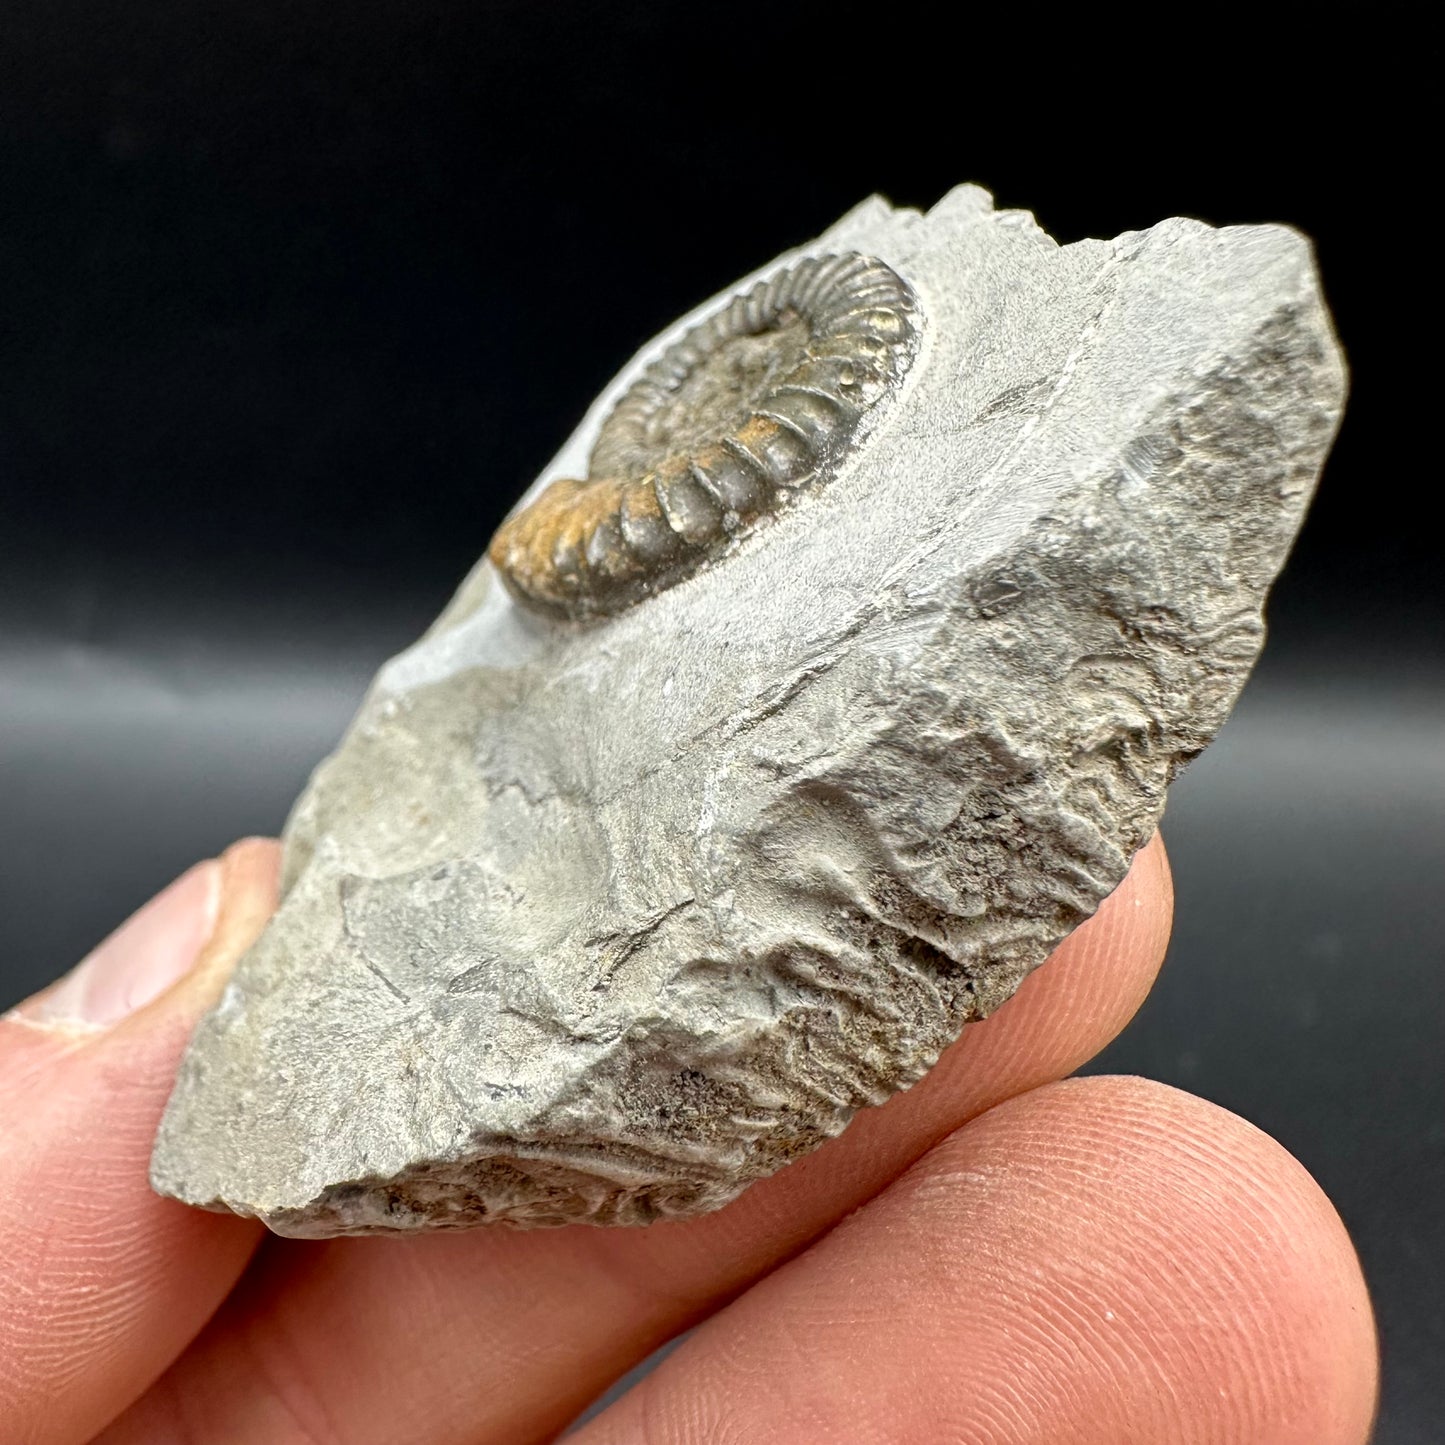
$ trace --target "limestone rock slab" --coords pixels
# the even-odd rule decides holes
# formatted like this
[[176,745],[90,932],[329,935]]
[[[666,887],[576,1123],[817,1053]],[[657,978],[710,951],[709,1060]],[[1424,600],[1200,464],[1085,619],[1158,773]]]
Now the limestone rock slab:
[[[920,1077],[968,1022],[988,1015],[1118,883],[1159,820],[1168,782],[1225,721],[1262,643],[1261,603],[1292,541],[1340,416],[1345,378],[1305,238],[1277,225],[1219,228],[1180,218],[1111,240],[1055,245],[1024,212],[996,212],[984,192],[963,186],[925,215],[870,199],[817,240],[747,278],[848,250],[881,260],[917,297],[917,344],[901,380],[819,485],[724,539],[703,565],[611,616],[578,621],[528,608],[484,557],[427,636],[384,667],[338,751],[319,767],[288,823],[283,904],[192,1041],[156,1142],[152,1183],[182,1201],[259,1217],[280,1233],[311,1236],[480,1224],[640,1223],[714,1209]],[[729,304],[741,286],[701,306],[625,367],[534,487],[580,475],[612,404],[673,341]]]

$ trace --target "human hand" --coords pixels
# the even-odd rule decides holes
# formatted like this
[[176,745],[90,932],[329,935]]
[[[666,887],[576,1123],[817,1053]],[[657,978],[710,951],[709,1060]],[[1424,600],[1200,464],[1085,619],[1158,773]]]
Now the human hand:
[[1065,1078],[1115,1036],[1145,997],[1163,957],[1172,905],[1167,862],[1156,838],[1117,891],[992,1020],[970,1027],[920,1085],[859,1116],[844,1134],[710,1217],[638,1230],[582,1228],[311,1242],[272,1239],[253,1221],[195,1211],[151,1193],[146,1176],[152,1138],[188,1035],[274,907],[277,845],[254,839],[187,873],[125,925],[80,969],[0,1022],[0,1439],[38,1445],[100,1440],[109,1445],[473,1445],[548,1440],[651,1349],[693,1325],[697,1330],[644,1381],[571,1438],[584,1445],[742,1441],[764,1445],[1098,1442],[1102,1445],[1360,1445],[1368,1436],[1377,1380],[1370,1304],[1351,1245],[1330,1203],[1296,1160],[1249,1124],[1192,1096],[1136,1078]]

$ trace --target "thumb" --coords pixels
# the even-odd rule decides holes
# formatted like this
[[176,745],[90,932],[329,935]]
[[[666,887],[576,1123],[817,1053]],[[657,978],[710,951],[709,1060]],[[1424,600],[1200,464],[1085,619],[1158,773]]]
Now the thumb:
[[278,847],[268,840],[247,840],[188,871],[139,911],[66,977],[0,1019],[0,1255],[6,1271],[0,1287],[0,1439],[49,1445],[87,1440],[137,1397],[185,1347],[234,1284],[261,1233],[251,1221],[198,1212],[153,1194],[147,1181],[151,1145],[180,1057],[198,1018],[217,996],[237,957],[252,943],[275,905]]

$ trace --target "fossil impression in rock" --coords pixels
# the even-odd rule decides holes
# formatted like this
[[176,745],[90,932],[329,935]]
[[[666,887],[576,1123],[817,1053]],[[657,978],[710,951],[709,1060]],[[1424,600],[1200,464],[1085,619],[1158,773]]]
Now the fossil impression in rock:
[[913,299],[903,280],[877,259],[846,253],[807,259],[779,271],[691,328],[636,380],[607,416],[591,452],[588,481],[556,480],[501,528],[488,554],[515,595],[525,604],[579,619],[617,611],[690,574],[730,538],[802,486],[817,483],[850,447],[871,407],[897,386],[917,347]]
[[1168,782],[1224,722],[1262,642],[1261,604],[1293,538],[1340,415],[1345,379],[1305,239],[1287,228],[1170,220],[1142,233],[1058,247],[1022,212],[995,212],[983,191],[963,186],[925,214],[868,200],[813,243],[776,260],[645,347],[592,409],[425,638],[384,667],[340,748],[319,767],[287,825],[283,904],[192,1041],[160,1130],[151,1171],[155,1188],[192,1203],[256,1216],[281,1233],[311,1236],[504,1223],[640,1223],[709,1210],[844,1128],[853,1114],[917,1080],[966,1024],[991,1012],[1118,883],[1159,819]]

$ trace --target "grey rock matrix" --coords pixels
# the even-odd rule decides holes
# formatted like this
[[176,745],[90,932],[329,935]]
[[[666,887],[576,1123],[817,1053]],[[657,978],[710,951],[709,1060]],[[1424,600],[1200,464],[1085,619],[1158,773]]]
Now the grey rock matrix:
[[[154,1187],[188,1202],[257,1216],[282,1234],[309,1236],[475,1225],[632,1224],[708,1211],[843,1129],[856,1111],[916,1082],[968,1022],[987,1016],[1117,884],[1159,820],[1168,782],[1224,722],[1262,643],[1261,603],[1289,548],[1340,416],[1345,378],[1305,239],[1287,228],[1167,221],[1146,232],[1058,247],[1022,212],[995,212],[983,191],[963,186],[925,215],[868,200],[818,240],[756,274],[847,251],[881,260],[917,298],[917,353],[820,484],[722,540],[689,575],[607,618],[577,621],[527,608],[484,558],[426,637],[384,667],[339,750],[320,766],[287,825],[284,903],[191,1043],[155,1146]],[[728,304],[737,289],[702,306],[628,365],[538,483],[586,475],[590,449],[614,403],[671,342]]]

